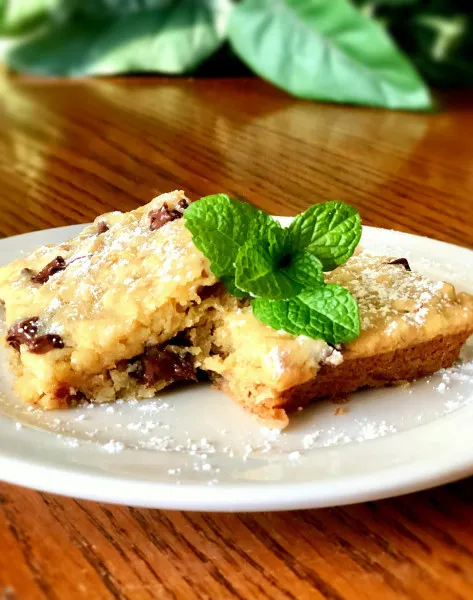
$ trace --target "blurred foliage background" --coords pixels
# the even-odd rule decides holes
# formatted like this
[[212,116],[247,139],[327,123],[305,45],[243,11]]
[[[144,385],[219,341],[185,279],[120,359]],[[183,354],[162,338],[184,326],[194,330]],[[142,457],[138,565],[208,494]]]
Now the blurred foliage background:
[[3,61],[15,71],[46,76],[66,76],[70,77],[132,73],[231,75],[253,72],[292,94],[303,98],[359,104],[398,109],[431,110],[432,104],[429,86],[471,86],[473,82],[473,0],[85,0],[0,0],[0,45]]

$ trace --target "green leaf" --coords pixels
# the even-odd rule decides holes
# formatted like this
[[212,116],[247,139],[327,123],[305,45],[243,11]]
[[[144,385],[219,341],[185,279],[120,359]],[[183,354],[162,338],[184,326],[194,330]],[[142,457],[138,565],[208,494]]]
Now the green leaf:
[[40,26],[51,20],[62,21],[70,12],[70,7],[66,6],[61,0],[0,0],[0,35],[15,36],[30,32]]
[[324,284],[323,267],[321,261],[312,253],[304,251],[292,254],[289,264],[284,270],[288,277],[293,281],[302,284],[304,290],[310,290]]
[[249,294],[240,289],[236,285],[234,276],[222,276],[220,279],[224,284],[230,294],[231,295],[237,298],[250,298]]
[[34,37],[7,52],[5,60],[15,70],[43,75],[67,76],[80,76],[94,74],[113,74],[125,72],[146,72],[155,71],[174,74],[182,74],[193,70],[220,47],[225,37],[227,20],[231,5],[230,0],[179,0],[161,8],[113,17],[94,17],[78,14],[64,23],[52,25]]
[[238,288],[247,292],[253,296],[276,300],[284,300],[296,296],[304,290],[319,286],[324,284],[322,266],[319,260],[312,254],[299,252],[293,256],[287,252],[285,240],[281,239],[281,245],[274,254],[275,247],[272,254],[265,245],[255,243],[251,241],[246,243],[239,251],[235,263],[235,282]]
[[203,198],[189,206],[184,215],[185,225],[191,233],[195,246],[209,259],[212,272],[225,283],[230,294],[240,297],[246,293],[254,297],[252,304],[255,316],[275,329],[283,329],[295,335],[303,334],[315,338],[320,338],[332,343],[348,341],[359,335],[359,317],[356,301],[345,288],[337,285],[325,285],[322,264],[315,254],[320,253],[326,261],[342,260],[342,254],[350,255],[358,240],[361,229],[358,211],[339,202],[316,205],[300,216],[295,228],[284,229],[271,216],[251,205],[235,200],[223,193]]
[[316,204],[304,212],[295,217],[289,228],[291,244],[293,248],[313,253],[321,262],[325,271],[333,270],[337,266],[345,262],[351,255],[359,242],[362,230],[360,216],[355,208],[342,202],[331,201],[329,202]]
[[100,16],[127,14],[158,9],[171,4],[176,0],[76,0],[76,8],[77,12],[91,15]]
[[431,110],[431,101],[427,89],[407,58],[400,52],[389,36],[376,22],[365,16],[347,0],[244,0],[235,7],[230,19],[229,36],[233,48],[239,57],[263,77],[291,93],[304,98],[360,104],[400,109]]
[[282,230],[281,225],[269,215],[263,211],[250,204],[235,200],[224,194],[218,194],[205,197],[191,204],[185,211],[185,223],[187,228],[192,233],[194,245],[210,260],[211,269],[215,276],[234,283],[235,269],[235,263],[239,250],[248,240],[252,240],[257,244],[259,240],[268,239],[272,232]]
[[375,11],[378,7],[388,6],[389,7],[403,7],[418,4],[420,0],[354,0],[354,4],[360,7],[361,11],[367,13],[371,13]]
[[298,294],[302,290],[302,285],[292,281],[284,274],[283,270],[278,269],[268,250],[264,246],[256,244],[250,241],[242,247],[238,253],[235,265],[236,270],[235,281],[237,287],[251,294],[252,296],[278,300],[290,298]]
[[362,10],[383,25],[399,46],[410,58],[426,81],[436,86],[471,86],[473,82],[473,16],[470,2],[466,0],[355,0]]
[[422,14],[412,18],[402,39],[411,38],[411,45],[407,39],[407,48],[412,49],[411,54],[419,69],[427,79],[437,86],[464,86],[473,84],[473,18],[471,13],[456,13],[452,11],[450,15],[434,14]]
[[251,302],[255,317],[276,330],[283,330],[294,335],[304,335],[316,339],[321,339],[331,344],[348,342],[359,335],[360,327],[358,307],[356,301],[346,289],[337,285],[326,285],[292,299],[284,301],[273,301],[265,299],[255,299]]

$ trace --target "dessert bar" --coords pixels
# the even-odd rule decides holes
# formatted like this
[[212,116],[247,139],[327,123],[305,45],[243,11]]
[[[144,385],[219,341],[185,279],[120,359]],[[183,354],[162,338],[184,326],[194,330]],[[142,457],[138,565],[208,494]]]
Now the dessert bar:
[[181,191],[160,195],[150,203],[128,213],[114,212],[100,216],[76,238],[56,246],[44,246],[0,269],[0,297],[5,305],[6,343],[15,380],[15,390],[23,401],[44,409],[67,408],[83,401],[102,403],[125,397],[148,398],[174,381],[197,380],[203,373],[251,413],[285,427],[289,412],[317,398],[342,397],[358,388],[379,386],[420,377],[452,364],[467,338],[473,333],[473,297],[442,281],[432,281],[411,270],[405,258],[371,256],[363,250],[325,275],[325,283],[341,285],[356,299],[361,329],[357,338],[340,345],[272,328],[254,317],[249,296],[231,295],[224,284],[212,274],[210,262],[196,247],[183,217],[190,203]]

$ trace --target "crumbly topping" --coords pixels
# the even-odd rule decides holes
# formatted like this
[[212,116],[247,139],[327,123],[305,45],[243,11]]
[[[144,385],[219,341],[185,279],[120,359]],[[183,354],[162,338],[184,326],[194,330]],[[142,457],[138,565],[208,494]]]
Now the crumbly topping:
[[[84,320],[106,313],[114,313],[115,308],[112,302],[137,289],[144,291],[153,280],[159,279],[160,286],[153,285],[151,289],[158,292],[155,301],[157,305],[179,288],[191,278],[200,273],[207,262],[194,247],[190,235],[181,223],[175,222],[159,232],[150,231],[147,216],[155,205],[151,204],[128,213],[112,213],[111,223],[106,223],[107,215],[100,217],[101,235],[97,237],[97,224],[89,227],[76,239],[56,247],[43,246],[26,258],[0,270],[0,288],[14,282],[17,288],[28,288],[29,303],[37,306],[50,322],[57,319],[64,323],[69,321]],[[32,268],[36,272],[41,265],[44,276],[43,286],[30,286],[28,279],[20,276],[23,268]],[[170,207],[181,201],[183,193],[167,194]],[[104,222],[109,229],[104,230]],[[191,254],[196,258],[189,260]],[[47,260],[54,254],[53,260]]]
[[326,276],[327,283],[335,283],[346,287],[356,299],[359,307],[361,327],[361,334],[358,339],[347,345],[351,350],[366,354],[395,349],[398,345],[407,346],[410,340],[417,343],[447,331],[451,333],[465,328],[473,319],[473,304],[470,297],[463,295],[457,295],[453,286],[442,281],[433,281],[418,273],[406,269],[404,262],[388,257],[373,256],[365,252],[361,252],[346,263]]
[[390,262],[389,258],[373,257],[365,252],[351,259],[343,266],[328,275],[327,280],[331,283],[337,283],[348,288],[357,300],[360,309],[361,323],[363,329],[367,329],[387,323],[387,327],[394,328],[393,321],[399,317],[408,324],[422,326],[425,322],[430,306],[435,305],[440,309],[451,304],[455,297],[453,286],[441,281],[431,281],[418,273],[407,271],[403,265]]
[[340,365],[343,361],[343,354],[338,350],[334,348],[333,348],[332,352],[323,360],[324,364],[328,364],[334,367]]

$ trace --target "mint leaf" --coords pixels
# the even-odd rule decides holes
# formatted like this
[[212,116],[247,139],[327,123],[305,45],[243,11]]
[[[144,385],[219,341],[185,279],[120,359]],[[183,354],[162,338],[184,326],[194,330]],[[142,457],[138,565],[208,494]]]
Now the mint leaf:
[[230,295],[231,295],[237,298],[248,298],[250,294],[240,289],[236,286],[234,276],[222,276],[221,279]]
[[238,288],[247,292],[253,296],[276,300],[284,300],[294,297],[304,290],[324,284],[322,265],[316,257],[306,252],[298,252],[294,255],[288,252],[287,235],[287,230],[271,230],[268,241],[259,244],[252,240],[248,241],[239,251],[235,263],[235,282]]
[[313,254],[321,261],[324,271],[329,271],[343,263],[351,256],[361,237],[361,224],[359,212],[353,207],[342,202],[333,201],[314,205],[303,213],[295,217],[289,228],[291,246],[294,250],[307,251]]
[[304,289],[309,291],[314,288],[324,284],[323,270],[321,261],[313,254],[305,251],[293,253],[288,265],[285,270],[288,277],[293,281],[302,284]]
[[217,277],[224,279],[228,286],[233,287],[234,283],[235,269],[234,265],[239,249],[250,239],[256,243],[263,239],[268,239],[270,232],[282,229],[279,223],[266,213],[250,204],[232,199],[225,194],[217,194],[203,198],[188,207],[185,212],[185,225],[192,235],[195,246],[210,260],[212,273]]
[[254,315],[262,322],[277,330],[281,329],[295,335],[304,335],[316,339],[322,339],[330,344],[347,342],[357,337],[360,331],[359,315],[357,303],[348,290],[338,285],[327,285],[304,293],[297,297],[286,301],[273,301],[265,299],[253,299],[252,306]]
[[298,294],[302,289],[302,285],[292,281],[287,277],[282,269],[278,269],[268,249],[263,246],[249,242],[241,248],[237,256],[235,266],[236,268],[235,279],[236,286],[254,296],[277,300],[290,298]]

